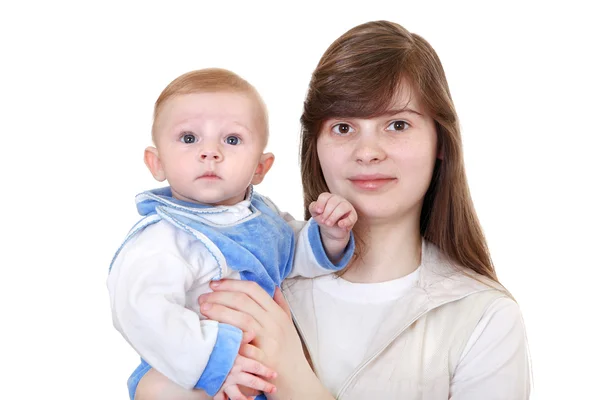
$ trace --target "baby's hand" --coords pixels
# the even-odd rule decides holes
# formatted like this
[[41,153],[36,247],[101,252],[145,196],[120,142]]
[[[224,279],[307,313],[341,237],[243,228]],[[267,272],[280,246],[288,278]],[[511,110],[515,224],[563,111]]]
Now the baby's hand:
[[309,212],[319,226],[323,245],[328,256],[332,262],[336,263],[344,250],[350,238],[350,232],[357,220],[357,213],[353,206],[345,199],[337,195],[326,192],[319,194],[318,199],[309,205]]
[[353,206],[345,199],[337,195],[326,192],[319,194],[318,199],[309,205],[309,211],[314,219],[319,225],[321,229],[321,233],[333,239],[343,240],[347,240],[350,232],[357,220],[357,214]]
[[276,377],[276,373],[259,362],[255,360],[239,355],[238,355],[230,372],[220,390],[213,398],[217,400],[227,400],[228,398],[232,400],[250,400],[247,396],[242,393],[239,386],[245,386],[245,387],[266,393],[273,393],[277,390],[274,385],[258,377],[260,376],[268,379],[272,379]]

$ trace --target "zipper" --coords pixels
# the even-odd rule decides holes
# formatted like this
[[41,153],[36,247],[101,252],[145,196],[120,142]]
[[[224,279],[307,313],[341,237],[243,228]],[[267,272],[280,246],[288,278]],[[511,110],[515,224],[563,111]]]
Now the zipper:
[[353,380],[362,370],[376,358],[393,342],[411,325],[421,317],[429,311],[432,309],[426,310],[419,314],[402,328],[395,336],[386,343],[372,356],[367,360],[360,365],[355,371],[346,381],[341,388],[336,396],[336,399],[340,399],[342,395]]
[[342,387],[338,392],[335,399],[341,399],[341,397],[355,377],[369,364],[376,358],[393,342],[411,325],[425,314],[446,304],[461,300],[472,294],[489,290],[490,289],[485,289],[463,294],[463,295],[458,298],[451,299],[441,303],[431,308],[429,308],[420,313],[408,323],[400,329],[398,333],[384,345],[372,356],[360,365],[345,382]]

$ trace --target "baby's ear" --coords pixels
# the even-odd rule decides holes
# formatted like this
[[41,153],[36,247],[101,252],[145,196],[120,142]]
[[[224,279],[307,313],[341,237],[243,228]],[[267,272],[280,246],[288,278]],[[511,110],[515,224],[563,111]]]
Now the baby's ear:
[[166,177],[164,170],[161,163],[158,151],[155,147],[150,146],[145,149],[144,154],[144,161],[146,165],[155,179],[160,182],[165,181]]
[[263,153],[261,157],[251,182],[254,186],[262,182],[266,174],[270,169],[273,164],[274,160],[274,155],[271,153]]

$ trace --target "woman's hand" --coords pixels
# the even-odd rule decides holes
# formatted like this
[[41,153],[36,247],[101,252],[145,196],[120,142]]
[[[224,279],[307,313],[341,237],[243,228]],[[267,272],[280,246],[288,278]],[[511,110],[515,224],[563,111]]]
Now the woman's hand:
[[234,280],[212,281],[211,286],[214,292],[201,295],[199,299],[201,313],[210,319],[238,327],[247,335],[254,338],[247,350],[254,354],[244,354],[245,348],[240,349],[240,354],[258,361],[276,371],[278,376],[273,382],[277,388],[277,393],[268,395],[269,399],[291,398],[332,399],[313,373],[304,355],[302,345],[291,318],[289,308],[280,290],[276,291],[274,301],[258,284],[248,281]]
[[[281,356],[282,352],[287,352],[289,356],[300,357],[304,359],[300,340],[296,332],[285,299],[281,300],[285,305],[286,310],[279,306],[258,284],[249,281],[233,280],[213,281],[210,286],[214,292],[201,295],[199,299],[201,313],[210,319],[236,326],[244,332],[244,342],[249,338],[253,338],[252,343],[259,351],[248,356],[268,366],[281,374],[277,368],[280,363],[285,362]],[[284,298],[279,290],[276,295],[280,299]],[[244,349],[241,349],[239,354],[243,354]]]

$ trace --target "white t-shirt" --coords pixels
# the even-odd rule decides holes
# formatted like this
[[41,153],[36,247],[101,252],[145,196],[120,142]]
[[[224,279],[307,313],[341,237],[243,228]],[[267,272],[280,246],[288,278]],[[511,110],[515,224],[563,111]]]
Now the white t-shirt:
[[[416,286],[419,279],[420,268],[405,277],[381,283],[353,283],[332,275],[325,276],[314,279],[314,302],[316,313],[318,340],[317,358],[315,367],[321,381],[333,396],[337,394],[348,377],[362,361],[376,331],[383,321],[390,318],[389,309],[396,300],[404,296],[411,287]],[[530,378],[528,352],[524,326],[519,306],[510,298],[500,298],[491,304],[474,330],[460,358],[451,382],[449,400],[482,400],[491,392],[498,398],[515,400],[528,399],[530,390]]]

